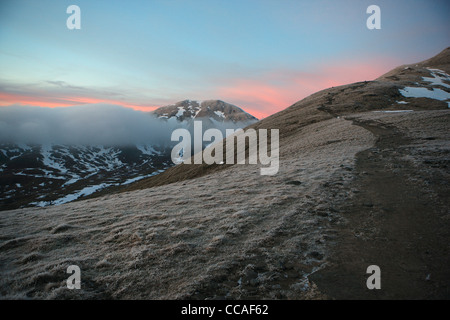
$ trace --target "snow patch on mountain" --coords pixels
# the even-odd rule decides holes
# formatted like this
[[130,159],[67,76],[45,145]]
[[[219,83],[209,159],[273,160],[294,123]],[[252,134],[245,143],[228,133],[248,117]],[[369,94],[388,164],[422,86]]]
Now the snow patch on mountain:
[[141,154],[150,155],[148,156],[155,154],[159,154],[159,152],[157,151],[152,147],[148,145],[136,145],[137,149],[143,153]]
[[429,82],[434,86],[442,86],[446,88],[450,88],[450,84],[445,83],[444,81],[450,82],[450,76],[445,72],[439,69],[426,68],[431,72],[432,77],[422,77],[423,81]]
[[174,115],[178,118],[183,116],[186,110],[185,111],[184,107],[178,107],[178,111],[176,115]]
[[374,111],[372,112],[381,113],[400,113],[409,112],[413,112],[413,110],[383,110],[379,111]]
[[433,88],[432,90],[427,89],[429,88],[421,87],[405,87],[404,89],[400,89],[399,91],[404,97],[421,98],[429,98],[438,100],[442,101],[450,99],[450,93],[447,92],[443,90],[437,88]]
[[51,145],[45,144],[47,145],[42,145],[41,149],[41,153],[43,157],[43,164],[47,167],[55,169],[61,172],[62,173],[67,173],[67,169],[59,162],[58,162],[54,159],[52,159],[52,155],[51,153],[52,149]]
[[222,118],[225,118],[225,116],[224,112],[220,111],[214,111],[215,114]]
[[[450,99],[450,93],[440,88],[433,88],[429,89],[425,87],[406,87],[403,89],[399,89],[400,95],[401,93],[404,97],[417,98],[428,98],[447,102],[449,109],[450,107],[450,101],[445,101]],[[445,88],[450,88],[450,84],[445,82],[450,82],[450,76],[442,70],[437,69],[427,68],[429,70],[432,77],[422,77],[423,81],[430,83],[431,86],[439,86]]]

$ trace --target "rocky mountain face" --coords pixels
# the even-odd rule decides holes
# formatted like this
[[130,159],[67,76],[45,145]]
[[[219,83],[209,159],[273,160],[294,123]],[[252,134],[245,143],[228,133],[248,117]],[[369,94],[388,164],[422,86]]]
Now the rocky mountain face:
[[173,105],[157,109],[154,113],[162,123],[166,124],[168,141],[158,144],[142,144],[122,146],[110,146],[96,145],[92,146],[51,144],[41,145],[34,145],[7,143],[0,144],[0,210],[5,210],[28,206],[43,206],[63,204],[83,197],[94,196],[98,193],[104,193],[111,189],[119,189],[139,180],[158,174],[173,165],[170,155],[173,142],[169,141],[171,132],[177,126],[191,128],[194,119],[203,121],[204,129],[213,128],[242,128],[258,120],[254,117],[235,106],[219,100],[212,100],[199,103],[194,101],[186,100]]
[[[450,48],[435,57],[424,62],[400,67],[373,81],[360,82],[322,90],[259,122],[252,124],[251,128],[280,129],[280,168],[275,176],[260,176],[260,165],[177,165],[156,176],[140,180],[118,193],[105,194],[101,197],[54,206],[3,211],[0,217],[0,273],[7,275],[0,278],[0,298],[56,299],[448,299],[450,279],[450,215],[450,171],[449,90]],[[81,290],[68,290],[66,268],[76,264],[82,271]],[[381,290],[369,290],[366,285],[369,275],[366,271],[371,264],[381,268]]]

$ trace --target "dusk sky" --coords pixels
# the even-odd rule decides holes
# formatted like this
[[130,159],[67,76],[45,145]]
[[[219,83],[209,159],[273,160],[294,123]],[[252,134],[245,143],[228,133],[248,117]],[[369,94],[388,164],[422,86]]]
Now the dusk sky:
[[[416,62],[432,57],[450,44],[449,0],[385,0],[321,1],[284,0],[153,0],[148,1],[58,0],[46,1],[1,0],[0,5],[0,106],[17,105],[60,107],[92,103],[116,104],[140,110],[150,110],[186,99],[199,100],[220,99],[238,106],[260,119],[286,108],[297,101],[321,89],[357,81],[372,80],[398,65]],[[374,4],[381,8],[381,30],[370,30],[366,27],[367,7]],[[66,27],[67,7],[73,4],[81,8],[81,30],[70,30]]]

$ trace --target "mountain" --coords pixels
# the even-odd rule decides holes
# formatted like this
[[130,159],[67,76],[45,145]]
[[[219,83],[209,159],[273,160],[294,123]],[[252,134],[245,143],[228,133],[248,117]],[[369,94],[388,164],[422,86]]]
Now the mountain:
[[160,173],[173,165],[171,158],[171,149],[175,143],[170,141],[170,135],[173,128],[182,127],[192,129],[193,120],[201,120],[205,130],[209,128],[230,129],[242,128],[258,120],[254,117],[235,106],[219,100],[211,100],[200,103],[194,101],[186,100],[170,106],[160,108],[148,116],[156,115],[160,125],[166,132],[160,134],[166,137],[166,141],[157,144],[99,145],[91,145],[39,144],[29,145],[22,143],[0,143],[0,210],[4,210],[30,206],[45,206],[62,204],[82,198],[91,197],[125,187],[134,182]]
[[258,119],[244,111],[238,107],[220,100],[210,100],[200,101],[184,100],[171,105],[159,108],[152,112],[160,118],[167,119],[175,119],[178,121],[185,121],[200,118],[207,118],[219,122],[247,122],[249,123],[256,122]]
[[29,206],[44,206],[67,203],[76,199],[94,194],[100,190],[114,186],[123,186],[138,180],[161,172],[172,165],[170,157],[166,148],[154,145],[116,146],[93,146],[48,144],[40,145],[12,144],[0,144],[0,210]]
[[[2,298],[52,299],[386,299],[449,299],[450,234],[449,198],[450,130],[449,90],[450,55],[448,49],[432,60],[400,67],[373,81],[365,81],[322,90],[265,119],[249,126],[256,129],[279,129],[280,145],[280,168],[275,176],[260,175],[260,165],[177,165],[156,176],[136,182],[125,189],[96,198],[55,206],[4,211],[0,216],[0,249],[2,256],[0,285]],[[71,264],[81,268],[81,290],[66,290],[66,269]],[[368,290],[368,266],[377,265],[381,271],[381,290]]]

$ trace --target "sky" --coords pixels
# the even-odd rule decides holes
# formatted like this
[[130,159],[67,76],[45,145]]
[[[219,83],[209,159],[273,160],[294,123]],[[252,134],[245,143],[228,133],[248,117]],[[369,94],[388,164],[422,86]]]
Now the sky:
[[[0,106],[21,105],[25,106],[60,107],[88,104],[115,104],[138,110],[146,111],[187,99],[196,100],[219,99],[236,105],[258,118],[263,118],[282,110],[314,92],[334,86],[360,81],[375,79],[398,65],[417,62],[430,58],[449,46],[450,34],[450,1],[428,0],[328,0],[305,1],[301,0],[151,0],[144,1],[85,0],[0,0]],[[367,7],[374,4],[381,8],[381,30],[370,30],[366,27]],[[81,11],[81,29],[68,30],[66,22],[70,15],[65,11],[69,5],[78,5]]]

